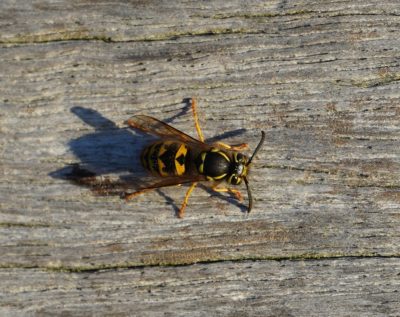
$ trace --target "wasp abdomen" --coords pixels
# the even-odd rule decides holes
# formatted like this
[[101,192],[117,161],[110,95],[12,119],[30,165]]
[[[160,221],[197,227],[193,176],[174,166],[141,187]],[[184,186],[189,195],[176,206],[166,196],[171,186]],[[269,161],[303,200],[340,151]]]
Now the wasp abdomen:
[[184,144],[179,142],[171,141],[161,141],[152,144],[144,149],[142,153],[141,159],[143,166],[151,172],[158,175],[163,177],[170,176],[180,176],[186,173],[189,152],[189,148]]

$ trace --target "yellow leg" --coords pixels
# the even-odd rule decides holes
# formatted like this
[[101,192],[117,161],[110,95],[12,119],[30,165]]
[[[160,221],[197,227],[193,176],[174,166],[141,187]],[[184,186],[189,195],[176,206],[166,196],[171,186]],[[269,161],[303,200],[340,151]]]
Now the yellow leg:
[[186,193],[184,200],[180,209],[178,212],[178,218],[183,218],[184,214],[184,211],[186,206],[188,202],[189,197],[192,192],[196,186],[197,184],[197,182],[194,182],[189,188]]
[[242,201],[243,201],[243,198],[239,190],[234,189],[225,187],[218,188],[217,186],[212,187],[213,190],[217,192],[229,192],[229,193],[234,195],[237,200]]
[[131,193],[125,193],[125,200],[128,201],[139,195],[144,193],[155,189],[156,188],[149,188],[145,189]]
[[240,151],[249,149],[249,147],[247,143],[238,144],[234,145],[229,145],[223,142],[219,142],[221,141],[217,142],[216,141],[216,146],[217,145],[223,148],[230,150],[236,151]]
[[192,108],[195,124],[195,125],[199,139],[200,141],[204,142],[204,137],[200,127],[199,121],[197,113],[197,102],[195,98],[193,97],[192,96],[191,103]]

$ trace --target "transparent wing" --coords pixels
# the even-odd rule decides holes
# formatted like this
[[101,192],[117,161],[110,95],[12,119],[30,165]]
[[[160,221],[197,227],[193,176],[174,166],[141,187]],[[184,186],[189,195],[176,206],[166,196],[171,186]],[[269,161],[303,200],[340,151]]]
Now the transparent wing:
[[[173,186],[190,183],[196,182],[200,182],[205,181],[205,179],[203,175],[190,175],[188,176],[172,176],[161,178],[153,179],[153,182],[144,182],[143,184],[139,184],[138,188],[136,190],[140,191],[147,190],[155,189],[165,187]],[[132,184],[132,183],[128,181],[127,184]]]
[[167,124],[155,118],[149,116],[143,115],[134,116],[127,120],[127,124],[131,127],[160,137],[167,138],[177,139],[185,143],[190,143],[195,144],[201,147],[209,147],[206,143],[202,142]]

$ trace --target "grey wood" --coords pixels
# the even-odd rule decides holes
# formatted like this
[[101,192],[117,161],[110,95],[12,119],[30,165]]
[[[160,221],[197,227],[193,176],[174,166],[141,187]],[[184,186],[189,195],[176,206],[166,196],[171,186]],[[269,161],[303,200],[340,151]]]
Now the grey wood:
[[[381,258],[342,258],[305,261],[269,261],[255,262],[249,261],[212,263],[173,267],[153,267],[77,273],[49,272],[38,270],[5,269],[0,272],[4,289],[0,311],[2,315],[31,314],[50,316],[125,315],[129,313],[136,316],[214,316],[218,315],[231,316],[377,316],[397,316],[400,309],[400,304],[398,300],[399,279],[393,279],[393,272],[400,272],[400,262],[396,259],[387,259],[383,265]],[[20,281],[24,281],[23,287]]]
[[[4,315],[51,315],[65,311],[65,315],[129,315],[136,309],[139,315],[182,315],[193,309],[193,314],[329,316],[400,316],[396,297],[399,283],[400,229],[400,137],[399,46],[400,6],[397,1],[260,1],[166,2],[46,1],[0,2],[0,218],[0,308]],[[125,120],[138,113],[154,116],[196,137],[188,99],[194,95],[198,100],[201,125],[206,138],[232,143],[248,142],[253,150],[263,129],[268,139],[252,166],[250,181],[255,203],[254,210],[247,217],[244,213],[246,204],[202,186],[191,195],[184,220],[174,217],[187,188],[173,187],[147,194],[127,203],[116,194],[104,196],[66,180],[77,162],[105,183],[143,174],[138,158],[141,148],[152,138],[126,128]],[[156,297],[141,286],[141,274],[157,289]],[[293,275],[293,284],[287,279],[288,269]],[[128,284],[121,290],[117,285],[125,280]],[[205,282],[198,276],[208,271]],[[171,280],[179,286],[168,288]]]

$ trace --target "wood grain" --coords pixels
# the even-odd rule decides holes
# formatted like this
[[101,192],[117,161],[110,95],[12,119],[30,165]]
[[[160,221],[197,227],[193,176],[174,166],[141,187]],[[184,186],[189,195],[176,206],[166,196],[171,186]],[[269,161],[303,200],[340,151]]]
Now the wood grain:
[[[254,261],[212,263],[173,267],[152,267],[77,273],[49,272],[33,269],[29,271],[17,269],[5,269],[0,273],[4,290],[2,312],[47,315],[84,316],[98,314],[119,316],[129,314],[140,316],[158,316],[162,315],[183,316],[188,314],[196,316],[214,315],[237,316],[330,316],[334,315],[349,316],[359,315],[370,316],[397,316],[400,308],[398,299],[399,279],[393,279],[393,272],[400,270],[398,259],[386,259],[382,265],[382,258],[343,258],[312,261]],[[20,281],[24,281],[23,287]]]
[[[5,315],[124,315],[198,314],[285,316],[399,316],[399,306],[396,299],[399,284],[400,228],[400,78],[399,49],[400,5],[395,1],[246,1],[181,2],[131,1],[37,1],[27,3],[10,1],[0,2],[0,268],[0,311]],[[201,124],[206,138],[233,143],[248,142],[254,150],[263,129],[268,137],[252,168],[250,180],[255,202],[254,211],[247,217],[243,214],[246,204],[204,188],[194,190],[184,220],[174,217],[187,188],[168,188],[138,197],[128,204],[118,196],[96,195],[89,189],[66,180],[76,163],[106,181],[142,175],[137,153],[152,138],[127,128],[125,119],[140,113],[157,117],[194,136],[195,130],[187,100],[193,96],[198,98]],[[142,286],[143,274],[150,288]]]

